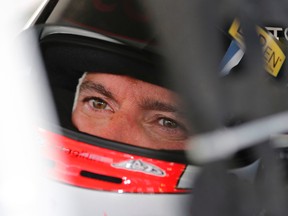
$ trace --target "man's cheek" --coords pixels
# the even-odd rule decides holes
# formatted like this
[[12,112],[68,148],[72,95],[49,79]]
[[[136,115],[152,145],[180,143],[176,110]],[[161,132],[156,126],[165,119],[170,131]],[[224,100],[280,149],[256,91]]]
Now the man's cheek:
[[79,131],[91,134],[91,135],[95,135],[99,136],[101,135],[101,131],[103,131],[108,123],[108,121],[107,119],[91,117],[92,116],[87,116],[86,114],[82,113],[75,113],[72,118],[73,123],[74,125]]

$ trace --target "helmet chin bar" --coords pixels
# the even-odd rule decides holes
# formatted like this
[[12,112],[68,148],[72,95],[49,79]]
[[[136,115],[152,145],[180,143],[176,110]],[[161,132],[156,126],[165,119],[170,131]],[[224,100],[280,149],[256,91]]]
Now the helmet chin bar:
[[[193,169],[192,165],[188,168],[187,164],[179,162],[172,162],[173,158],[165,161],[163,154],[161,160],[161,152],[158,152],[158,158],[152,158],[150,154],[143,156],[133,154],[133,146],[127,146],[127,144],[123,144],[110,141],[88,135],[85,142],[85,134],[82,135],[65,129],[60,136],[59,132],[52,132],[46,129],[38,129],[43,141],[42,146],[44,156],[47,166],[49,177],[60,182],[83,188],[99,191],[103,191],[119,193],[163,194],[182,194],[190,192],[192,187],[191,176],[196,176],[198,172],[197,168]],[[127,152],[119,151],[122,147],[127,148]],[[112,150],[111,145],[117,145],[117,149]],[[89,137],[91,141],[87,141]]]

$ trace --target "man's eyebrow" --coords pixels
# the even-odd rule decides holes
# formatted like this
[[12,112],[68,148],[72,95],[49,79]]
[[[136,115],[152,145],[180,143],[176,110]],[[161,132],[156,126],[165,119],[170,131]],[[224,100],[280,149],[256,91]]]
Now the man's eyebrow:
[[167,112],[180,113],[179,110],[176,105],[165,102],[157,101],[159,100],[149,99],[144,99],[141,104],[141,108],[145,110],[151,110]]
[[112,92],[105,88],[106,87],[102,85],[102,84],[90,81],[84,81],[80,86],[80,92],[85,91],[93,91],[98,93],[115,100],[114,96],[113,96]]

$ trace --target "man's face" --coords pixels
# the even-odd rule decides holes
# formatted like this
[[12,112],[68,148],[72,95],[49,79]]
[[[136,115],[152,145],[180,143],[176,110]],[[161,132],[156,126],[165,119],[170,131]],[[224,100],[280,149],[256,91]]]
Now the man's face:
[[72,120],[77,129],[83,132],[112,140],[143,147],[154,149],[179,150],[184,149],[185,143],[188,136],[188,131],[184,118],[179,111],[181,109],[179,99],[174,93],[164,88],[125,76],[115,75],[100,73],[87,73],[80,86],[79,93],[72,115]]

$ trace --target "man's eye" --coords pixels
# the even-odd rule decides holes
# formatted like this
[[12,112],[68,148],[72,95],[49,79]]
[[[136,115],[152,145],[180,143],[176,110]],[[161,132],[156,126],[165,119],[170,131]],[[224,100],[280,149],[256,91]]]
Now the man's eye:
[[171,140],[183,140],[187,138],[188,136],[188,131],[185,125],[174,120],[169,118],[164,117],[160,117],[157,121],[157,122],[160,126],[160,129],[162,130],[157,130],[159,134],[161,134],[167,138]]
[[176,122],[170,119],[165,118],[161,118],[159,121],[159,124],[165,127],[173,129],[178,128],[179,126]]
[[92,109],[101,110],[112,110],[110,106],[109,106],[107,102],[99,98],[91,98],[87,99],[87,101],[90,107],[94,108]]

